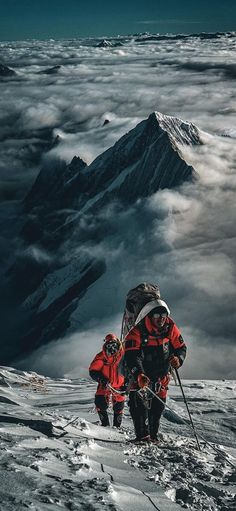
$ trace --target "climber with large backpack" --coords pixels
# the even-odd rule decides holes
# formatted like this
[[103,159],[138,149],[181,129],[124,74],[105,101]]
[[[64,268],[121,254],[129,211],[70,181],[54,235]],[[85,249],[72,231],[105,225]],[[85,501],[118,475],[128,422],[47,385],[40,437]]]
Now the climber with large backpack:
[[[134,426],[136,437],[134,441],[158,442],[158,432],[161,416],[164,409],[166,400],[171,368],[177,369],[183,364],[186,354],[186,346],[180,331],[170,316],[170,311],[166,302],[160,299],[160,292],[158,287],[151,284],[144,283],[128,293],[122,328],[122,334],[125,352],[124,358],[126,370],[129,374],[129,407]],[[153,399],[153,394],[144,391],[149,388],[158,398]]]
[[102,426],[108,426],[110,425],[107,411],[110,401],[112,401],[113,409],[113,426],[119,428],[121,425],[123,414],[125,397],[123,392],[124,378],[120,371],[120,365],[124,352],[122,343],[115,334],[109,332],[105,337],[102,350],[98,353],[90,364],[89,371],[91,378],[97,382],[98,384],[95,396],[95,404]]

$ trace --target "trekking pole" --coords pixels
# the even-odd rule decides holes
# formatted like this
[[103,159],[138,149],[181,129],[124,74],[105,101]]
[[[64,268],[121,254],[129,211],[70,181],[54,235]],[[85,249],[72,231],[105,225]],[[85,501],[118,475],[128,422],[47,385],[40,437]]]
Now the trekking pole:
[[191,416],[187,401],[185,396],[181,380],[177,369],[175,369],[175,373],[177,377],[178,382],[181,389],[181,390],[188,414],[189,415],[190,423],[192,427],[194,434],[198,447],[199,451],[201,450],[200,445],[195,427],[193,423],[192,416]]
[[123,345],[124,333],[124,314],[123,316],[121,328],[120,340],[122,343]]
[[120,391],[116,389],[114,389],[109,383],[107,386],[111,391],[111,392],[121,395],[125,395],[126,393],[126,391]]

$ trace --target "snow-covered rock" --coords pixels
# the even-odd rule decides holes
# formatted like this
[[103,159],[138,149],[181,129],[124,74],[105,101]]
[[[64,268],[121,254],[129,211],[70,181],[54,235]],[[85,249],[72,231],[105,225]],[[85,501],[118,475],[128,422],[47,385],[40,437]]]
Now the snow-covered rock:
[[110,48],[114,47],[121,46],[123,45],[121,41],[113,40],[108,40],[104,39],[98,43],[97,46],[97,47],[102,48]]

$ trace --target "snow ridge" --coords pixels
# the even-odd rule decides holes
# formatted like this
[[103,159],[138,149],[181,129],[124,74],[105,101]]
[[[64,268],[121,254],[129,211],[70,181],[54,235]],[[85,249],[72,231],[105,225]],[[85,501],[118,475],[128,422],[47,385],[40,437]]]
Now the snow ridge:
[[[0,458],[1,480],[0,495],[2,509],[7,511],[31,509],[50,510],[85,509],[123,511],[154,511],[180,511],[185,508],[194,511],[227,511],[235,508],[236,480],[236,471],[206,446],[199,452],[189,429],[183,425],[170,423],[167,418],[162,419],[159,445],[134,445],[128,442],[134,431],[127,407],[125,411],[124,424],[120,432],[115,428],[102,428],[97,422],[97,415],[93,407],[95,383],[85,379],[51,379],[32,373],[0,366]],[[199,413],[201,417],[201,427],[207,440],[215,439],[218,447],[230,461],[235,463],[235,433],[225,427],[225,419],[232,417],[232,406],[236,386],[235,382],[206,381],[202,382],[185,381],[184,384],[195,422]],[[170,385],[171,406],[183,414],[182,404],[178,388]],[[214,411],[207,413],[209,409],[209,400]],[[222,408],[218,413],[216,408]]]

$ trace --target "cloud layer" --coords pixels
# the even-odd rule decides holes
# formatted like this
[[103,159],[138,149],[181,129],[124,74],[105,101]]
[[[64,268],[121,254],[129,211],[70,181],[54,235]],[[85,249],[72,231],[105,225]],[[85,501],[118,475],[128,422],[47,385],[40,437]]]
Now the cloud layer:
[[[235,279],[235,170],[236,152],[233,139],[218,137],[222,133],[234,135],[235,129],[235,97],[233,55],[235,49],[236,37],[224,35],[216,39],[203,40],[194,38],[138,43],[128,37],[122,47],[97,48],[98,41],[40,41],[1,44],[5,64],[18,72],[16,77],[0,82],[0,112],[3,122],[0,129],[1,144],[1,199],[8,202],[13,219],[15,204],[28,190],[41,165],[60,158],[69,162],[76,153],[88,163],[154,110],[179,117],[195,123],[205,132],[205,146],[184,149],[184,158],[195,167],[200,176],[198,184],[182,186],[179,190],[158,192],[145,203],[141,201],[114,220],[113,234],[102,241],[80,245],[81,253],[97,251],[107,261],[108,271],[88,293],[73,317],[72,325],[80,331],[39,350],[21,365],[51,374],[61,374],[73,371],[83,374],[106,332],[111,329],[119,333],[120,324],[125,295],[129,288],[144,280],[158,282],[176,320],[190,346],[189,356],[182,374],[193,377],[233,377],[234,365],[234,335],[236,324],[234,308],[236,286]],[[6,261],[11,247],[5,228],[1,239]],[[78,251],[76,232],[72,244],[71,259]],[[54,66],[60,66],[53,75],[41,72]],[[83,220],[92,230],[93,220],[88,214]],[[90,345],[87,354],[81,355],[85,342]],[[5,225],[5,212],[0,221]],[[39,253],[36,246],[34,252],[38,258]],[[15,217],[19,219],[16,208]]]

